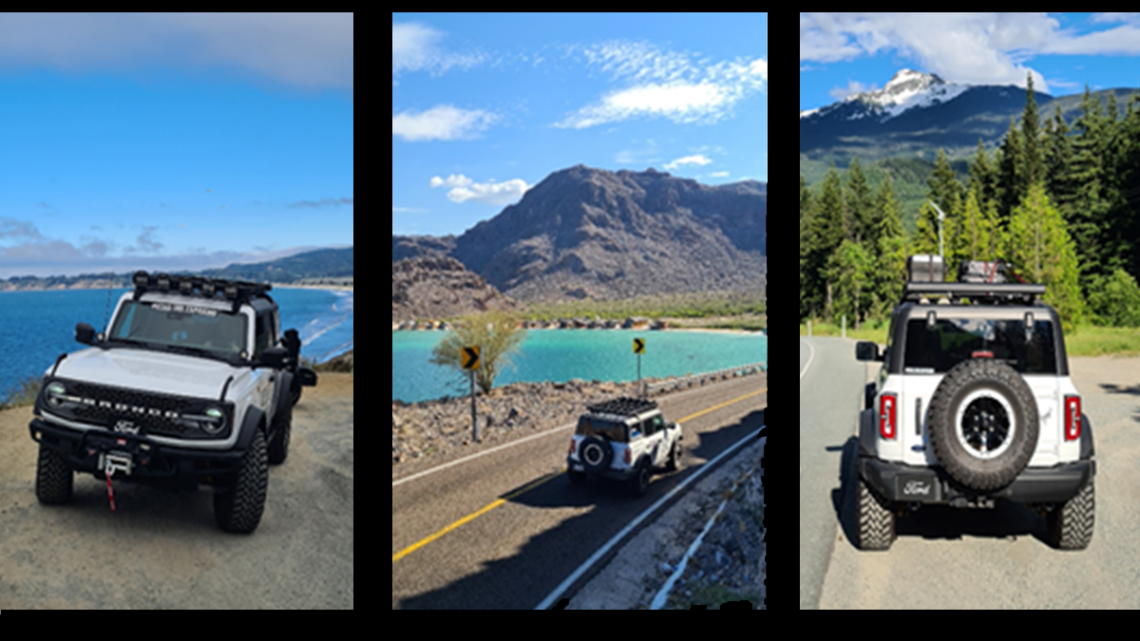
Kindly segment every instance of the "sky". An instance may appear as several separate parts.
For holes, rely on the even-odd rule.
[[[1140,82],[1140,13],[800,13],[800,111],[818,109],[853,94],[881,89],[903,67],[937,75],[947,82],[966,84],[1016,85],[1025,89],[1029,72],[1034,77],[1034,90],[1056,96],[1082,93],[1086,85],[1092,90],[1138,86]]]
[[[274,259],[309,249],[350,246],[353,242],[353,14],[20,14],[0,13],[0,277],[66,275],[107,271],[201,269]]]
[[[767,182],[767,14],[437,14],[393,13],[393,234],[458,235],[478,222],[494,216],[551,173],[580,164],[605,170],[658,171],[715,185],[750,179]]]

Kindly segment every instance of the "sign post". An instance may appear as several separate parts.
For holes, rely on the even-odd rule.
[[[645,348],[645,342],[643,338],[633,338],[633,351],[637,354],[638,368],[638,390],[639,398],[644,398],[644,394],[641,377],[641,356]]]
[[[480,435],[476,415],[474,371],[480,367],[480,346],[465,346],[462,350],[461,358],[463,369],[469,370],[471,390],[473,437],[475,442],[480,442]]]

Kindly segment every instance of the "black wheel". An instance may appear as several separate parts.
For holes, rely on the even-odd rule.
[[[590,437],[581,441],[578,453],[579,458],[588,471],[593,472],[599,472],[609,468],[613,457],[613,450],[609,442],[597,437]]]
[[[958,364],[947,373],[932,397],[929,408],[928,435],[934,453],[950,477],[967,487],[978,490],[991,490],[1008,485],[1024,470],[1032,456],[1037,443],[1039,423],[1036,401],[1030,388],[1018,372],[1004,362],[987,359],[972,359]]]
[[[1063,504],[1057,506],[1046,515],[1047,532],[1049,543],[1058,549],[1081,550],[1086,549],[1092,538],[1094,526],[1094,484],[1090,481],[1076,496]]]
[[[39,450],[35,491],[39,502],[45,504],[59,504],[68,502],[72,498],[73,480],[73,472],[67,464],[64,455],[41,443]]]
[[[667,471],[675,471],[679,469],[680,465],[680,457],[681,449],[678,441],[674,441],[666,466]]]
[[[232,486],[214,494],[214,507],[217,524],[224,531],[239,533],[250,533],[256,529],[262,516],[267,490],[267,450],[263,431],[257,429],[248,449],[245,454]]]
[[[271,464],[281,464],[287,457],[289,444],[291,433],[291,423],[292,405],[287,405],[284,409],[280,411],[280,416],[276,417],[276,424],[277,433],[275,439],[268,449],[268,462]]]
[[[896,538],[895,523],[895,516],[888,503],[873,493],[861,477],[857,481],[857,545],[862,550],[887,550]]]
[[[630,492],[635,496],[643,496],[646,492],[648,487],[650,476],[650,470],[648,462],[642,462],[637,467],[634,474],[628,481]]]

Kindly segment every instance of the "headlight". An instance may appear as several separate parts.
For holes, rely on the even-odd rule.
[[[47,389],[50,394],[57,395],[61,395],[66,393],[66,389],[62,383],[58,382],[53,382],[48,385]]]
[[[225,414],[222,409],[215,407],[210,407],[205,409],[204,414],[209,419],[201,421],[200,425],[205,432],[209,434],[216,434],[222,431],[225,426]]]

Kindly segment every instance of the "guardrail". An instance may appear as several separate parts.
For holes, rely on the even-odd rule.
[[[722,380],[766,372],[766,362],[758,362],[745,365],[737,366],[714,371],[695,374],[676,379],[671,379],[650,384],[646,384],[646,393],[658,392],[662,390],[673,391],[685,389],[706,383],[710,380]]]

